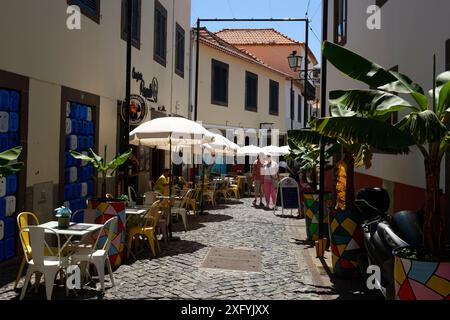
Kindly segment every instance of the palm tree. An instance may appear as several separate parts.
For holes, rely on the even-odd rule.
[[[330,138],[342,139],[350,144],[365,144],[374,148],[395,153],[408,153],[411,146],[416,146],[423,156],[426,176],[426,193],[424,225],[424,248],[426,253],[437,257],[444,253],[444,224],[445,218],[440,209],[440,194],[439,190],[441,162],[450,144],[450,134],[445,124],[450,120],[450,72],[444,72],[436,77],[433,89],[428,92],[429,98],[419,85],[403,74],[390,70],[370,61],[355,53],[340,46],[326,41],[323,45],[323,54],[334,66],[346,75],[368,85],[370,89],[360,90],[338,90],[330,93],[330,105],[345,111],[341,114],[311,121],[311,130],[324,136]],[[402,111],[406,114],[397,124],[393,125],[387,122],[393,112]]]
[[[19,157],[22,151],[22,147],[18,145],[18,147],[13,148],[0,153],[0,177],[5,177],[18,172],[22,170],[24,166],[24,162],[15,162]]]
[[[101,176],[102,178],[102,186],[101,195],[102,199],[106,199],[106,178],[112,176],[118,168],[124,164],[130,157],[133,151],[130,149],[126,152],[120,155],[117,155],[114,159],[109,162],[106,162],[107,152],[107,147],[105,144],[104,151],[104,156],[103,158],[95,153],[91,148],[88,149],[87,154],[85,154],[75,151],[70,152],[74,158],[92,163],[94,167]],[[92,177],[97,180],[96,176]]]

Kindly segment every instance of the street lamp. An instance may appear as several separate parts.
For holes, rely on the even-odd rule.
[[[295,72],[300,72],[300,80],[304,79],[305,77],[305,70],[301,69],[302,62],[303,60],[303,56],[299,55],[297,55],[297,51],[293,51],[287,58],[288,58],[289,67]],[[312,81],[314,85],[316,85],[320,84],[320,77],[321,71],[320,67],[316,66],[311,70],[308,70],[306,76],[308,78]]]
[[[293,51],[291,55],[288,56],[288,60],[289,66],[293,71],[299,71],[301,68],[301,66],[303,58],[301,55],[297,55],[297,51]]]

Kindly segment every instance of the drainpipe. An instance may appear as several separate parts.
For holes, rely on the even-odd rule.
[[[126,133],[128,140],[129,138],[130,127],[129,120],[129,109],[131,97],[131,80],[132,46],[132,17],[133,19],[132,10],[132,0],[127,0],[127,15],[128,19],[127,28],[127,39],[126,62],[126,96],[125,100],[126,112],[126,125],[127,129],[125,133]],[[126,193],[128,189],[129,179],[129,174],[128,163],[123,166],[124,170],[124,188],[123,192]],[[125,152],[125,150],[120,150],[121,152]]]
[[[169,112],[171,117],[173,113],[173,88],[174,76],[175,66],[174,68],[175,60],[175,53],[176,49],[175,36],[176,27],[175,14],[175,0],[173,0],[173,10],[172,15],[173,19],[172,28],[173,28],[172,33],[172,42],[173,48],[171,51],[172,59],[171,76],[171,80],[170,101],[170,108]]]
[[[189,80],[188,87],[189,85],[188,100],[188,119],[192,121],[192,100],[191,102],[192,96],[192,87],[193,73],[193,69],[192,67],[193,63],[192,59],[193,59],[192,53],[193,55],[193,31],[191,31],[190,34],[190,38],[189,57]]]
[[[321,143],[320,150],[320,179],[319,202],[319,239],[323,239],[323,218],[325,213],[324,194],[325,181],[324,177],[325,171],[325,146]],[[326,117],[327,91],[327,61],[324,55],[322,53],[322,69],[321,73],[322,77],[321,82],[321,118]],[[323,36],[322,34],[323,41],[326,41],[328,37],[328,0],[323,0],[323,7],[322,28]]]

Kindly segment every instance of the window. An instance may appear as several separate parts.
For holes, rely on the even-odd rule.
[[[100,22],[100,0],[68,0],[67,3],[69,5],[76,5],[80,7],[80,11],[86,16],[94,21],[99,24]]]
[[[270,79],[269,98],[269,114],[278,116],[279,114],[279,83],[275,81],[271,80]]]
[[[156,61],[165,67],[166,65],[167,41],[167,11],[161,4],[158,0],[155,0],[155,5],[154,28],[154,60]]]
[[[297,118],[298,123],[301,123],[302,115],[301,117],[302,111],[302,96],[300,95],[298,95],[298,120]]]
[[[131,0],[132,2],[132,44],[136,49],[140,49],[141,29],[141,0]],[[128,22],[128,0],[122,0],[121,28],[121,38],[126,42],[128,38],[127,34]]]
[[[246,87],[245,100],[245,109],[249,111],[257,111],[258,93],[258,75],[252,73],[247,71],[246,74]]]
[[[334,42],[341,45],[345,45],[347,41],[347,0],[334,0]]]
[[[388,0],[376,0],[376,5],[381,8]]]
[[[213,59],[212,62],[212,81],[211,79],[212,89],[211,87],[212,92],[211,103],[217,105],[228,106],[228,87],[229,69],[229,65],[227,64]]]
[[[184,78],[185,60],[185,31],[177,22],[176,27],[176,35],[175,40],[176,42],[175,47],[176,51],[175,56],[175,73],[179,75],[180,77]]]

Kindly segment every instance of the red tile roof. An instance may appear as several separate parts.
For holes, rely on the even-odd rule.
[[[272,29],[224,29],[215,33],[218,36],[227,42],[242,49],[246,46],[271,46],[280,45],[301,46],[305,49],[305,44],[290,38],[275,29],[271,28]],[[311,50],[309,52],[309,56],[312,60],[314,65],[318,63],[317,59]]]
[[[234,45],[247,45],[251,44],[278,45],[300,44],[300,42],[294,40],[274,29],[224,29],[216,33],[217,35],[226,41]]]
[[[266,64],[260,59],[248,51],[244,49],[235,47],[235,46],[229,43],[220,37],[211,32],[205,28],[200,28],[200,42],[212,48],[223,52],[230,55],[247,61],[248,62],[259,65],[270,70],[278,73],[283,76],[287,78],[291,77],[290,75],[284,72],[274,68]],[[192,30],[196,33],[196,27]]]

